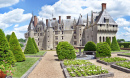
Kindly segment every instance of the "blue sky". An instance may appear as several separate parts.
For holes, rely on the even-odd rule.
[[[97,12],[101,11],[101,3],[107,3],[107,10],[108,12],[117,23],[118,25],[117,39],[125,39],[126,41],[130,41],[130,4],[129,6],[130,2],[129,0],[0,0],[0,28],[4,30],[5,34],[11,34],[13,30],[15,32],[18,38],[24,38],[24,33],[27,32],[27,28],[31,18],[32,14],[32,13],[38,17],[40,21],[43,17],[44,24],[46,18],[52,18],[52,11],[55,18],[56,16],[57,20],[60,15],[62,19],[66,19],[67,14],[68,15],[72,16],[72,19],[75,18],[77,19],[81,13],[83,17],[83,19],[86,19],[86,14],[88,13],[89,17],[91,15],[91,11]]]

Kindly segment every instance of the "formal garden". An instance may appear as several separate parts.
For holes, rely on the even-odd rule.
[[[21,75],[24,75],[34,64],[37,61],[44,55],[45,51],[39,51],[39,50],[34,40],[34,38],[31,38],[29,37],[26,47],[23,53],[19,42],[14,32],[12,32],[11,36],[5,36],[4,32],[0,29],[0,78],[10,77],[14,77],[19,78],[23,76]]]

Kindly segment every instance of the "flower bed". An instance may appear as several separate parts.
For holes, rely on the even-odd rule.
[[[92,63],[87,60],[64,60],[64,62],[61,62],[61,66],[62,68],[74,66],[81,66],[92,65]]]
[[[111,65],[111,67],[125,72],[130,73],[130,61],[128,62],[121,62],[114,64]]]
[[[117,57],[115,57],[111,58],[101,58],[96,61],[102,63],[106,65],[110,65],[116,63],[117,62],[121,62],[128,61],[128,59]]]

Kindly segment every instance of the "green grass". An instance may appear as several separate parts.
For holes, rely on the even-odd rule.
[[[26,61],[22,62],[16,62],[15,64],[16,66],[12,68],[15,70],[15,74],[14,72],[13,77],[15,77],[19,78],[25,73],[29,70],[29,68],[40,58],[26,58]]]
[[[44,51],[39,51],[38,53],[34,54],[25,54],[25,56],[32,56],[36,55],[37,56],[42,55],[46,52]]]
[[[79,52],[79,49],[75,49],[74,48],[75,52]],[[81,52],[85,51],[83,50],[85,49],[81,49]]]
[[[118,52],[128,52],[128,50],[122,50],[118,51],[111,51],[111,53]]]
[[[121,53],[124,55],[129,55],[130,57],[130,53]]]

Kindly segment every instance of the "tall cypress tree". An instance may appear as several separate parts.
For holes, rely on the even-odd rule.
[[[26,47],[24,51],[24,54],[33,54],[37,53],[37,50],[36,50],[31,38],[32,37],[29,37],[27,42]]]
[[[15,64],[16,61],[14,55],[13,55],[12,51],[9,50],[9,45],[5,36],[4,31],[3,33],[2,29],[0,29],[0,65],[4,59],[8,64]]]
[[[39,50],[35,41],[33,37],[32,40],[32,41],[34,45],[36,50],[37,50],[38,53],[39,51]]]
[[[16,61],[21,62],[21,61],[25,61],[25,57],[24,53],[23,53],[18,40],[14,32],[12,32],[11,36],[9,41],[10,49],[13,53],[15,57]]]
[[[107,36],[106,41],[109,45],[110,47],[111,45],[111,43],[109,38]]]
[[[120,51],[119,43],[118,45],[115,35],[112,41],[111,47],[111,51]]]

